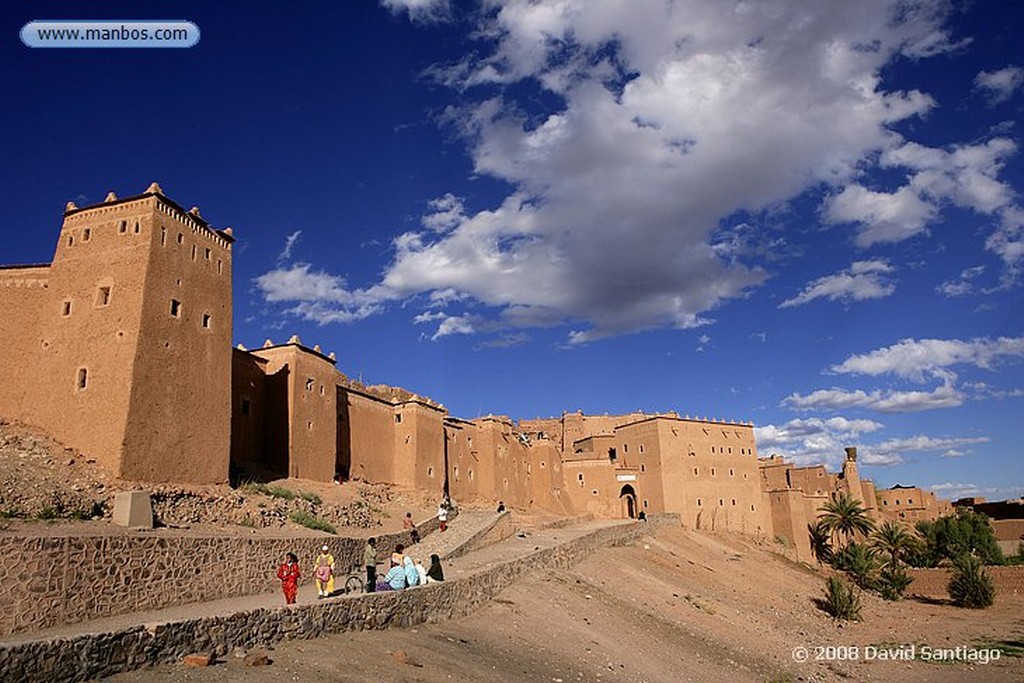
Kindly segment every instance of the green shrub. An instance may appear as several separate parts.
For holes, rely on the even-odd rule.
[[[300,498],[315,505],[320,505],[322,502],[322,498],[318,494],[310,492],[300,492],[299,495]]]
[[[43,520],[53,520],[59,518],[59,513],[56,508],[52,507],[46,507],[39,511],[36,515],[38,519]]]
[[[279,498],[286,500],[293,500],[297,495],[289,489],[276,485],[270,485],[254,482],[245,482],[240,487],[242,491],[251,495],[264,495]]]
[[[323,531],[333,534],[336,534],[336,528],[328,522],[312,515],[304,511],[293,511],[290,516],[291,521],[311,529]]]
[[[884,599],[894,601],[900,600],[913,580],[902,566],[887,566],[882,570],[876,583],[876,587]]]
[[[860,621],[860,597],[857,589],[839,576],[832,576],[827,579],[825,589],[825,598],[822,604],[825,610],[836,619],[855,621]]]
[[[953,560],[953,572],[948,585],[949,594],[955,605],[970,608],[984,608],[993,604],[995,595],[995,589],[993,581],[984,570],[980,559],[972,555],[964,553]]]
[[[879,567],[878,557],[873,549],[862,543],[851,542],[844,548],[833,555],[832,564],[835,568],[848,573],[859,587],[867,589],[874,588],[876,580],[875,575]]]

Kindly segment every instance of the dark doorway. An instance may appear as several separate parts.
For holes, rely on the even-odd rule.
[[[632,486],[627,484],[623,486],[620,492],[620,503],[622,507],[622,512],[626,518],[635,519],[637,515],[637,500],[635,491]]]

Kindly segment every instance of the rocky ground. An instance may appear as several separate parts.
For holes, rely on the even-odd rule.
[[[893,604],[865,594],[862,623],[836,623],[816,606],[825,579],[814,570],[791,562],[773,553],[773,544],[760,544],[745,537],[698,533],[670,527],[626,547],[602,549],[567,572],[534,575],[503,592],[486,607],[467,618],[415,628],[345,634],[316,640],[287,642],[266,653],[271,661],[267,666],[247,667],[241,651],[203,670],[170,665],[113,677],[112,683],[135,681],[162,683],[317,681],[394,681],[427,683],[513,681],[564,683],[580,682],[769,681],[773,682],[908,681],[1004,682],[1024,679],[1024,595],[999,595],[994,606],[985,610],[963,610],[944,603],[912,599]],[[959,661],[929,662],[923,656],[924,647],[999,652],[990,663]],[[885,652],[906,657],[913,646],[916,657],[886,661],[878,653]]]
[[[282,481],[259,484],[196,486],[142,484],[115,479],[94,460],[67,448],[38,430],[0,419],[0,528],[32,528],[44,521],[49,529],[56,525],[110,523],[115,493],[125,490],[144,489],[151,493],[155,516],[160,525],[201,530],[217,528],[242,533],[254,530],[278,530],[299,526],[292,517],[325,521],[337,529],[389,531],[400,529],[404,510],[413,511],[415,519],[429,517],[436,502],[415,491],[405,491],[388,486],[350,483],[340,486],[329,483]]]

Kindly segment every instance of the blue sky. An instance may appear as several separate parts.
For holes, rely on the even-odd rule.
[[[640,409],[755,422],[760,453],[837,466],[844,445],[858,445],[866,474],[882,487],[917,483],[948,497],[979,494],[994,499],[1024,495],[1024,324],[1024,205],[1020,123],[1024,93],[1021,3],[845,2],[486,1],[370,0],[363,2],[257,3],[40,3],[2,8],[5,127],[0,135],[6,229],[0,263],[49,261],[65,202],[99,203],[108,191],[133,195],[156,179],[171,197],[235,233],[235,340],[251,347],[296,335],[337,354],[339,370],[370,383],[395,384],[434,398],[462,418],[492,413],[527,419],[577,409],[599,414]],[[34,19],[180,19],[194,22],[203,34],[197,47],[179,50],[29,50],[16,37]]]

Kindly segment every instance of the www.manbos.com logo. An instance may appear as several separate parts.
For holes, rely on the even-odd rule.
[[[199,43],[200,29],[192,22],[180,20],[168,21],[112,20],[108,21],[64,20],[36,20],[25,24],[20,33],[21,40],[27,47],[36,48],[189,48]]]

